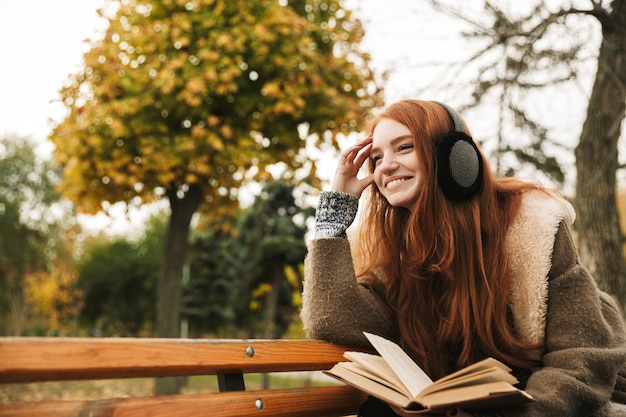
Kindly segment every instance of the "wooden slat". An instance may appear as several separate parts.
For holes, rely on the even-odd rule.
[[[229,340],[181,339],[110,338],[0,338],[0,383],[51,381],[139,377],[171,376],[316,370],[329,368],[337,362],[343,360],[342,353],[350,348],[312,340]],[[254,354],[247,354],[251,348]]]
[[[101,417],[216,417],[265,416],[284,417],[295,416],[306,417],[354,414],[365,398],[365,394],[348,386],[331,386],[277,390],[267,390],[240,392],[166,396],[158,397],[126,398],[110,400],[4,404],[0,406],[0,417],[73,417],[86,416]],[[257,408],[257,404],[262,404],[262,408]]]

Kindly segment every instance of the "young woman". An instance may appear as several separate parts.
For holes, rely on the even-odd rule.
[[[445,104],[407,99],[392,105],[370,123],[368,137],[342,152],[330,191],[322,193],[318,206],[315,235],[306,262],[302,317],[308,336],[343,344],[368,346],[363,330],[397,341],[434,380],[490,355],[510,365],[523,388],[537,400],[529,405],[488,410],[450,410],[454,415],[530,417],[563,416],[626,416],[626,332],[621,312],[610,297],[598,290],[588,271],[580,265],[569,229],[574,217],[572,206],[555,192],[516,179],[496,177],[457,114]],[[345,233],[356,217],[359,199],[363,200],[352,248]],[[361,415],[382,415],[370,401],[362,407]],[[357,176],[363,164],[369,167],[365,176]]]

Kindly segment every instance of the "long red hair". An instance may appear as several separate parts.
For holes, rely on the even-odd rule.
[[[511,286],[511,272],[504,234],[519,209],[522,193],[538,186],[510,178],[495,178],[483,154],[484,178],[482,187],[477,195],[461,203],[451,202],[444,197],[437,183],[435,145],[436,138],[454,129],[448,113],[437,103],[407,99],[392,105],[370,122],[370,134],[382,118],[390,118],[408,127],[413,135],[416,155],[424,170],[422,190],[412,210],[391,206],[374,185],[368,189],[368,201],[363,210],[356,240],[357,274],[367,275],[368,271],[376,271],[386,285],[386,301],[394,310],[405,350],[435,379],[449,372],[451,367],[466,366],[486,356],[493,356],[513,366],[529,367],[535,364],[523,352],[539,347],[520,340],[514,329],[508,303]]]

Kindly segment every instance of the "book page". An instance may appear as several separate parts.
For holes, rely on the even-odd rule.
[[[511,369],[501,362],[495,359],[490,357],[468,366],[450,374],[434,382],[437,384],[445,381],[463,376],[469,374],[478,372],[487,369],[497,367],[510,374]]]
[[[378,355],[360,352],[345,352],[344,356],[352,362],[342,362],[342,364],[349,367],[367,377],[389,386],[404,394],[408,398],[413,398],[411,394],[406,388],[403,383],[389,366],[385,359]]]
[[[343,356],[351,361],[358,364],[383,378],[393,381],[394,380],[398,380],[398,384],[402,385],[402,383],[384,358],[379,355],[376,355],[363,352],[345,352]]]
[[[407,407],[412,401],[404,395],[397,391],[387,386],[351,370],[349,367],[345,366],[345,362],[340,362],[330,369],[323,372],[326,374],[332,376],[369,394],[399,407]]]
[[[519,381],[511,374],[498,367],[493,367],[473,372],[475,373],[463,374],[455,378],[443,380],[438,380],[430,386],[425,388],[419,395],[422,396],[432,393],[456,387],[484,384],[486,383],[503,381],[511,385],[515,384]]]
[[[365,335],[374,347],[387,362],[394,372],[402,382],[414,398],[426,387],[434,383],[429,377],[397,344],[382,337],[370,333],[364,332]]]
[[[394,375],[392,379],[384,378],[368,369],[354,362],[341,362],[342,367],[347,369],[352,372],[356,373],[374,381],[380,384],[390,388],[400,393],[407,399],[411,399],[410,393],[406,389],[400,380]]]
[[[421,396],[417,399],[423,404],[430,408],[440,406],[446,404],[458,404],[467,401],[474,401],[481,398],[487,398],[491,395],[497,394],[510,393],[515,396],[524,395],[520,390],[503,381],[499,381],[472,386],[468,386],[439,391]]]
[[[411,400],[399,392],[391,388],[381,381],[377,382],[377,378],[371,379],[365,375],[356,363],[340,362],[330,369],[323,372],[382,400],[407,410],[414,410],[406,414],[441,414],[454,407],[471,409],[478,408],[486,408],[510,406],[532,402],[533,398],[526,393],[502,381],[473,386],[455,388],[425,395],[423,398]]]

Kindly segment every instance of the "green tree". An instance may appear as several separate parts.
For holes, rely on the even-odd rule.
[[[315,211],[310,207],[301,207],[294,197],[294,186],[280,179],[266,184],[251,206],[239,212],[232,220],[217,222],[194,239],[190,259],[190,279],[185,288],[183,310],[196,334],[205,331],[235,336],[235,329],[246,330],[245,337],[259,337],[272,338],[282,336],[295,317],[299,306],[294,301],[294,294],[299,294],[302,277],[298,273],[307,251],[304,238],[306,230],[305,221]]]
[[[80,314],[81,324],[94,334],[108,336],[138,336],[144,334],[152,334],[154,324],[157,284],[161,269],[162,250],[165,231],[165,222],[156,215],[148,221],[143,237],[134,242],[125,237],[118,237],[111,241],[101,237],[93,237],[86,243],[83,255],[77,265],[78,275],[78,286],[82,292],[84,301]]]
[[[465,36],[481,48],[460,66],[464,73],[478,78],[465,82],[472,87],[470,107],[494,97],[499,98],[500,120],[512,120],[516,126],[530,133],[534,141],[525,150],[503,140],[501,150],[514,152],[521,161],[533,163],[544,171],[556,174],[556,180],[563,178],[555,158],[547,158],[542,150],[550,145],[550,131],[545,118],[540,118],[536,111],[539,95],[559,86],[566,89],[580,88],[582,68],[595,67],[595,76],[586,107],[586,115],[574,153],[576,158],[576,197],[578,244],[582,262],[591,269],[602,288],[619,298],[622,304],[626,306],[626,261],[621,249],[623,238],[620,228],[616,199],[617,172],[621,168],[618,161],[618,148],[626,107],[626,0],[615,0],[608,2],[589,0],[578,7],[569,2],[547,6],[544,2],[535,2],[513,11],[500,6],[495,1],[485,0],[479,18],[468,17],[468,11],[439,0],[428,0],[435,8],[470,23],[472,28]],[[600,39],[600,43],[590,42],[595,34]],[[501,137],[506,129],[503,124],[500,130]],[[508,132],[507,137],[516,137]],[[594,51],[590,47],[600,48]]]
[[[244,265],[247,260],[246,252],[237,238],[237,233],[232,227],[234,219],[224,218],[210,222],[203,230],[192,235],[189,257],[189,275],[184,281],[181,311],[189,326],[189,336],[198,337],[206,333],[222,335],[226,337],[236,337],[236,329],[242,325],[240,310],[246,310],[249,296],[242,291],[244,282]]]
[[[54,216],[56,212],[62,213],[66,210],[54,188],[58,177],[48,162],[37,157],[34,143],[28,138],[8,135],[0,140],[0,334],[20,335],[26,330],[29,307],[25,302],[23,289],[25,280],[28,275],[48,271],[64,235],[61,231],[63,220],[62,216]],[[51,210],[55,206],[60,210]]]
[[[248,292],[253,295],[252,303],[256,310],[263,312],[263,338],[280,337],[287,329],[297,311],[292,299],[294,292],[300,293],[300,278],[294,282],[288,279],[286,268],[298,271],[298,265],[303,262],[307,252],[305,237],[306,229],[305,220],[313,214],[313,208],[300,207],[293,195],[294,187],[282,181],[274,181],[267,184],[249,209],[243,214],[238,225],[241,241],[249,256],[245,272]]]
[[[362,113],[380,104],[380,92],[369,66],[369,56],[358,49],[363,33],[360,22],[336,0],[315,0],[291,2],[255,0],[121,0],[103,39],[96,41],[84,57],[84,68],[70,77],[60,96],[70,113],[53,131],[49,139],[56,145],[56,157],[63,169],[63,192],[81,211],[93,213],[101,210],[103,201],[143,204],[165,197],[169,200],[171,212],[157,307],[157,334],[165,338],[179,335],[180,288],[191,218],[199,209],[218,218],[236,206],[238,188],[246,181],[270,178],[265,167],[282,161],[290,172],[305,167],[309,162],[302,152],[308,142],[335,144],[336,134],[357,130]],[[316,177],[314,167],[309,165],[311,179]]]

